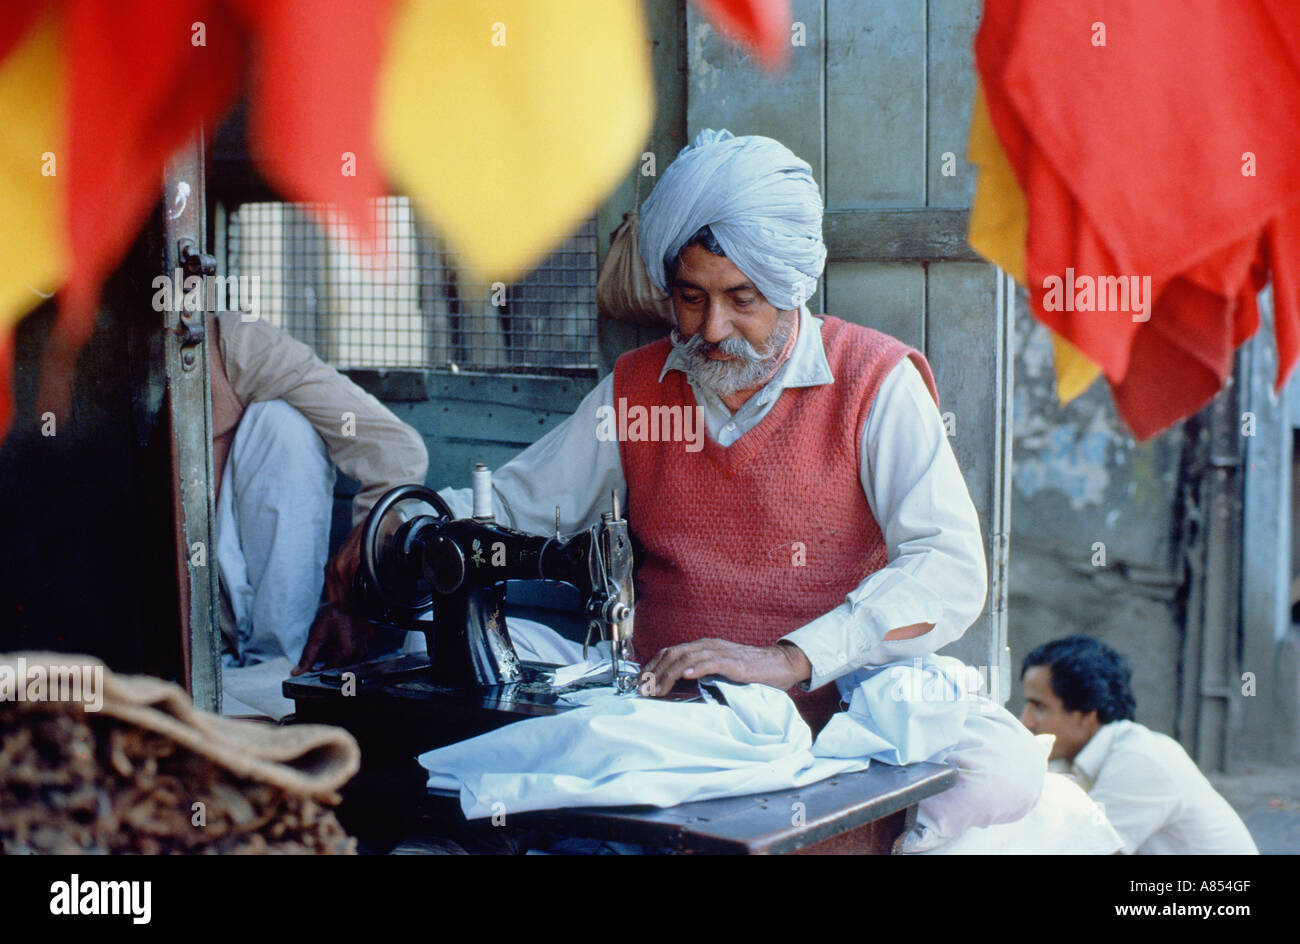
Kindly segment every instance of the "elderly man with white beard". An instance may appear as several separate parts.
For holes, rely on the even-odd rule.
[[[987,577],[977,516],[943,428],[933,377],[923,355],[881,332],[829,316],[814,317],[806,306],[825,264],[821,197],[808,164],[773,139],[707,130],[665,172],[642,210],[641,253],[651,280],[671,297],[675,320],[671,337],[626,353],[569,418],[493,475],[499,520],[537,534],[554,530],[557,504],[562,530],[590,527],[617,492],[642,553],[636,576],[635,649],[642,662],[641,694],[664,695],[678,682],[713,675],[788,690],[815,733],[841,706],[835,680],[866,667],[927,655],[960,637],[984,607]],[[1002,708],[972,713],[952,761],[960,770],[958,786],[921,804],[920,818],[936,837],[1019,818],[1038,800],[1046,762],[1030,734]],[[707,430],[702,446],[642,435],[609,436],[609,416],[678,409],[702,414]],[[470,514],[469,490],[442,490],[456,514]]]

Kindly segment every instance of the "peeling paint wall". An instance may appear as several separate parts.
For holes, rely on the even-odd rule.
[[[1117,416],[1103,379],[1067,406],[1056,402],[1050,333],[1031,318],[1023,299],[1018,302],[1015,337],[1015,375],[1009,599],[1009,637],[1015,676],[1025,655],[1040,643],[1074,633],[1089,633],[1126,655],[1133,668],[1139,721],[1161,731],[1173,734],[1181,632],[1175,612],[1176,572],[1174,537],[1179,462],[1184,443],[1179,427],[1138,445]],[[1018,714],[1024,705],[1017,685],[1009,707]]]

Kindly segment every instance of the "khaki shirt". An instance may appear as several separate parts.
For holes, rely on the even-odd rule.
[[[241,322],[239,311],[220,312],[209,322],[217,343],[209,344],[213,425],[214,469],[218,491],[233,436],[245,408],[251,403],[280,399],[290,404],[312,424],[324,441],[331,461],[338,469],[361,483],[352,508],[352,526],[358,525],[380,497],[391,488],[407,483],[424,483],[428,466],[427,450],[421,436],[368,393],[319,358],[310,347],[264,321]]]

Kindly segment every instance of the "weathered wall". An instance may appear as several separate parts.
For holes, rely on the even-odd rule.
[[[1100,380],[1074,402],[1062,407],[1056,402],[1050,334],[1030,317],[1023,295],[1016,306],[1012,534],[1010,549],[1009,636],[1015,676],[1026,653],[1043,642],[1077,632],[1090,633],[1126,656],[1132,664],[1139,722],[1173,735],[1181,632],[1176,618],[1174,540],[1178,470],[1184,435],[1178,427],[1139,446],[1116,416],[1107,386]],[[1024,705],[1018,684],[1008,707],[1018,714]]]

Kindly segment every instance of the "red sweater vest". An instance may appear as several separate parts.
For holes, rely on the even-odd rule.
[[[719,638],[754,646],[772,646],[784,635],[840,605],[849,591],[888,562],[885,542],[864,495],[860,478],[860,435],[880,384],[904,356],[911,356],[938,403],[933,377],[923,355],[879,331],[823,316],[822,338],[834,383],[785,390],[761,422],[726,449],[707,435],[702,451],[689,452],[681,442],[620,441],[628,494],[628,521],[647,554],[637,574],[634,646],[643,662],[663,648],[704,638]],[[697,403],[682,371],[673,370],[657,381],[672,345],[665,339],[624,354],[615,365],[613,391],[616,404],[693,408]],[[790,691],[801,713],[816,732],[840,706],[837,688],[832,683],[812,692]]]

